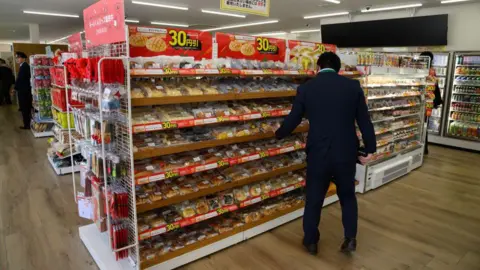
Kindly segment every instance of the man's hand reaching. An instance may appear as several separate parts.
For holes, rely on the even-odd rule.
[[[368,156],[359,156],[359,159],[363,166],[364,165],[366,164],[372,159],[373,155],[371,154],[366,155]]]

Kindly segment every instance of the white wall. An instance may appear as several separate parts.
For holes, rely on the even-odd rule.
[[[448,43],[447,50],[452,51],[471,50],[480,51],[480,3],[471,3],[473,4],[449,5],[443,5],[439,7],[423,8],[418,9],[414,16],[423,16],[445,14],[449,14],[448,35]],[[379,12],[354,15],[352,17],[352,22],[379,20],[410,17],[412,11],[400,10],[402,11]],[[345,23],[349,21],[347,16],[343,16],[339,17],[335,17],[323,19],[318,23],[325,24]],[[321,41],[318,33],[313,33],[309,35],[308,40],[315,41]]]

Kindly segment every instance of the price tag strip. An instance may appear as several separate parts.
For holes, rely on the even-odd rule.
[[[146,75],[181,75],[190,76],[195,75],[199,76],[218,75],[249,75],[253,76],[257,75],[262,76],[272,75],[273,76],[287,76],[289,75],[296,76],[300,75],[305,76],[314,76],[315,72],[311,70],[272,70],[268,69],[258,70],[250,70],[228,69],[224,68],[220,69],[191,69],[169,68],[153,68],[147,69],[137,68],[135,69],[131,69],[131,75],[143,76]]]
[[[301,182],[282,188],[272,191],[266,194],[249,199],[238,204],[227,206],[213,210],[212,210],[205,214],[193,216],[193,217],[183,219],[174,223],[169,224],[156,228],[150,229],[139,234],[139,240],[145,240],[158,235],[180,228],[188,226],[231,212],[238,210],[238,209],[247,207],[251,205],[256,204],[267,199],[275,197],[292,191],[306,186],[306,181],[302,180]]]
[[[218,123],[223,122],[232,122],[241,121],[264,118],[285,116],[289,114],[291,110],[270,110],[272,111],[250,113],[250,114],[216,117],[210,118],[196,119],[182,120],[176,121],[156,122],[145,124],[141,124],[133,125],[133,134],[148,132],[165,130],[181,128],[185,128],[197,126],[201,126],[205,125]]]
[[[291,146],[267,150],[248,155],[237,157],[225,159],[219,161],[206,164],[181,168],[166,172],[157,173],[144,177],[136,178],[137,185],[141,185],[154,182],[176,177],[181,176],[190,175],[196,173],[210,170],[227,166],[231,166],[248,162],[268,157],[282,154],[306,148],[306,144],[302,143]]]

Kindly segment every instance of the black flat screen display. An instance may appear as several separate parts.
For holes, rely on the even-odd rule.
[[[359,22],[325,25],[321,25],[322,43],[334,44],[340,47],[392,47],[415,46],[430,46],[447,45],[448,19],[448,14],[442,15],[426,16],[396,19]]]

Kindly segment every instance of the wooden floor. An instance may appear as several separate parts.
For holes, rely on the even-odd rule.
[[[443,270],[448,269],[480,269],[480,154],[432,146],[423,167],[407,176],[375,191],[359,196],[360,218],[359,222],[358,251],[350,258],[337,251],[343,237],[339,204],[335,204],[324,209],[321,230],[320,254],[316,257],[306,254],[301,247],[302,231],[301,220],[295,221],[243,243],[183,267],[186,270],[284,269],[293,270],[320,269],[376,269],[380,270],[403,269]],[[0,270],[37,270],[98,269],[78,237],[78,226],[89,222],[77,217],[70,177],[56,177],[45,157],[47,145],[46,139],[34,139],[30,131],[19,130],[21,116],[14,107],[0,107]]]

